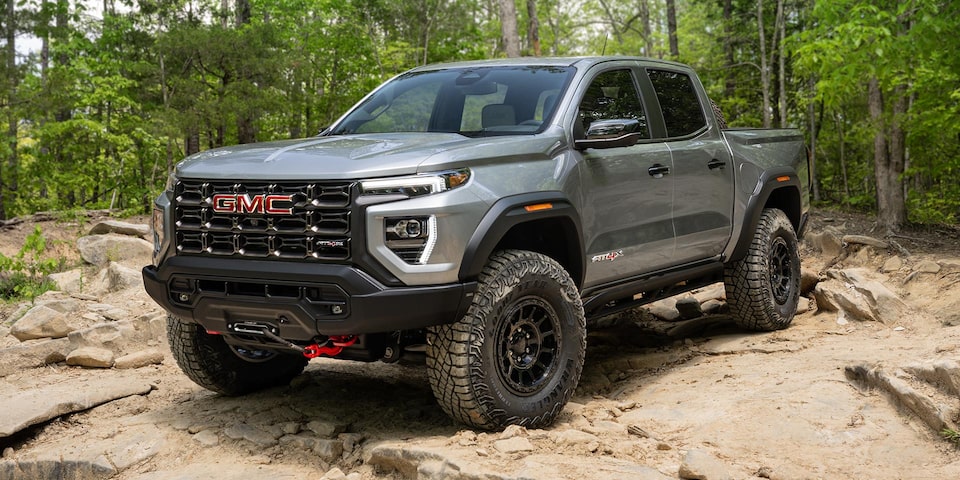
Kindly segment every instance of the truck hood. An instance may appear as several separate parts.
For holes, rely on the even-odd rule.
[[[535,137],[523,136],[470,138],[451,133],[405,133],[401,134],[376,134],[318,137],[308,139],[240,145],[209,150],[188,157],[177,166],[176,173],[179,177],[208,179],[287,180],[319,179],[339,180],[414,174],[422,166],[429,169],[462,166],[482,158],[491,159],[501,156],[531,155],[538,156],[547,154],[548,145],[556,143],[557,139],[530,142]]]

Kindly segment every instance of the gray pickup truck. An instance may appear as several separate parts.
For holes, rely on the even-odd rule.
[[[686,65],[643,58],[604,57],[600,58],[530,58],[433,65],[408,71],[383,84],[315,138],[219,148],[193,155],[178,164],[154,210],[154,263],[142,269],[146,290],[168,313],[169,343],[179,366],[192,380],[213,391],[234,395],[288,382],[315,356],[391,363],[407,352],[425,352],[430,382],[440,407],[456,420],[477,428],[497,429],[513,423],[537,428],[550,424],[573,394],[584,364],[587,321],[716,282],[725,282],[727,301],[740,326],[754,330],[779,330],[792,322],[799,295],[800,264],[797,245],[808,211],[806,152],[798,130],[727,129],[721,125],[696,74]]]

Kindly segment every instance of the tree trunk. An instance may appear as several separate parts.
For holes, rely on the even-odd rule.
[[[735,93],[736,85],[731,67],[734,65],[734,51],[732,39],[733,34],[732,15],[732,0],[724,0],[723,7],[724,31],[723,45],[726,62],[727,71],[725,75],[725,93],[727,97],[733,97]]]
[[[778,0],[778,5],[777,9],[778,13],[779,47],[779,70],[778,74],[779,78],[779,106],[780,128],[788,128],[787,107],[786,82],[785,61],[786,50],[785,47],[785,25],[784,0]]]
[[[519,57],[521,55],[518,28],[518,21],[515,0],[498,0],[500,9],[502,40],[506,56],[509,58]]]
[[[816,81],[811,76],[808,80],[808,86],[811,98],[808,105],[807,110],[810,131],[809,174],[812,185],[813,202],[819,202],[821,198],[817,175],[817,142],[818,132],[814,99]]]
[[[640,4],[641,13],[640,11],[642,29],[642,33],[645,47],[643,55],[649,57],[654,57],[651,23],[649,4],[648,0],[642,0]]]
[[[771,87],[769,66],[767,60],[767,52],[764,25],[763,4],[763,0],[758,0],[757,5],[757,15],[759,42],[761,66],[762,115],[763,128],[768,128],[772,127],[770,91]]]
[[[902,117],[906,110],[905,87],[897,87],[892,110],[893,117],[889,130],[883,116],[884,110],[884,101],[878,79],[875,77],[870,79],[868,86],[868,102],[870,117],[875,128],[874,145],[874,155],[877,203],[877,225],[889,232],[897,232],[906,221],[905,201],[900,177],[903,172],[903,158],[905,146],[905,133],[901,125]]]
[[[4,206],[7,198],[16,188],[15,174],[18,164],[17,148],[18,120],[13,106],[16,101],[16,92],[18,84],[18,77],[16,61],[16,41],[15,0],[7,0],[5,7],[5,13],[6,21],[4,25],[6,32],[6,63],[7,85],[6,106],[8,126],[7,134],[10,153],[6,161],[6,169],[0,160],[0,220],[4,220],[8,217]],[[12,180],[8,183],[4,178],[4,170],[7,170],[7,174]]]
[[[237,123],[237,140],[239,144],[255,143],[256,139],[256,133],[253,116],[246,108],[242,108],[238,114]],[[248,25],[251,20],[251,9],[250,0],[237,0],[236,5],[236,15],[237,27]],[[224,145],[224,133],[222,130],[218,132],[220,146]],[[238,78],[238,80],[246,80],[243,78]],[[225,87],[227,82],[223,81]]]
[[[539,20],[537,10],[537,0],[527,0],[526,4],[528,16],[528,30],[527,35],[531,50],[534,56],[542,56],[539,32]]]
[[[236,0],[236,24],[238,27],[242,25],[249,24],[251,19],[251,5],[250,0]]]
[[[669,43],[671,58],[673,60],[678,60],[679,56],[677,33],[677,28],[676,13],[675,0],[666,0],[667,20]]]
[[[837,112],[835,115],[835,121],[838,134],[839,146],[839,159],[842,177],[844,198],[849,198],[850,194],[845,156],[845,149],[844,126],[841,113]]]

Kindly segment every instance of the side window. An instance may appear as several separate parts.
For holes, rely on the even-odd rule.
[[[400,94],[389,103],[378,107],[368,113],[374,118],[357,128],[356,133],[391,131],[420,132],[427,131],[434,106],[440,86],[440,82],[429,82],[410,89]]]
[[[650,137],[646,116],[630,70],[624,69],[603,72],[592,81],[581,101],[578,114],[587,138],[594,139],[611,138],[630,133],[639,133],[644,137]]]
[[[695,89],[689,76],[681,73],[648,69],[647,73],[656,92],[665,122],[668,137],[678,137],[691,134],[706,126],[706,121]]]

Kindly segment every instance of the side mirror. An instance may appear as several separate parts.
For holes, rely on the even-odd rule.
[[[634,145],[645,136],[638,132],[641,128],[639,120],[633,119],[607,119],[592,122],[586,132],[585,138],[575,140],[574,147],[579,150],[590,148],[602,149],[609,148],[625,147]]]
[[[632,119],[610,119],[606,120],[598,120],[591,123],[586,133],[586,139],[590,140],[607,139],[616,138],[629,133],[633,133],[639,130],[640,125],[638,120]]]

